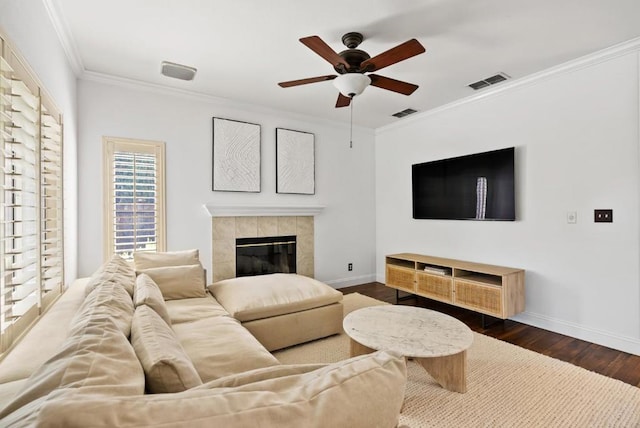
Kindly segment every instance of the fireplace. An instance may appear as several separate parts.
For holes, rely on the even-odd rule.
[[[247,215],[249,207],[233,208],[216,208],[212,205],[207,205],[207,210],[212,216],[212,278],[214,282],[236,277],[236,239],[253,238],[296,236],[295,263],[295,270],[289,269],[299,275],[314,277],[314,216],[320,212],[322,208],[301,208],[291,209],[268,207],[256,207],[256,214],[263,213],[267,215]]]
[[[296,273],[296,235],[288,236],[265,237],[247,238],[236,238],[236,277],[256,275],[261,275],[273,273]]]

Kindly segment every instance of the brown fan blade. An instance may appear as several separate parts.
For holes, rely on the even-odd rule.
[[[339,64],[343,64],[345,68],[349,68],[349,64],[341,57],[329,46],[318,36],[310,36],[303,38],[299,39],[302,43],[319,55],[335,67]]]
[[[371,85],[377,87],[395,92],[406,95],[410,95],[420,86],[409,83],[378,75],[372,74],[367,75],[371,78]]]
[[[283,82],[278,83],[278,85],[284,88],[301,85],[313,83],[335,79],[338,76],[334,75],[324,75],[326,76],[321,76],[310,78],[296,80]]]
[[[425,48],[416,39],[412,39],[384,52],[374,57],[364,61],[360,65],[360,70],[367,72],[371,72],[375,71],[425,52]]]
[[[339,94],[335,107],[337,108],[349,106],[351,101],[351,98],[348,97],[343,95],[344,94],[340,93]]]

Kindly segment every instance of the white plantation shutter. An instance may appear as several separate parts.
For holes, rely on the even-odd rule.
[[[24,83],[14,78],[12,69],[4,59],[0,67],[3,76],[2,117],[2,212],[1,227],[2,277],[0,281],[2,289],[2,334],[11,337],[23,328],[22,324],[28,324],[37,317],[39,297],[37,219],[38,181],[37,166],[37,151],[39,135],[39,100]]]
[[[55,113],[48,114],[42,103],[41,87],[30,71],[0,37],[0,280],[0,352],[5,352],[39,316],[47,305],[62,291],[63,281],[62,240],[53,239],[62,236],[62,140],[59,114]],[[49,102],[51,112],[56,110]],[[54,186],[55,190],[49,188],[49,184]]]
[[[105,169],[108,173],[106,180],[107,207],[108,217],[106,223],[106,257],[117,254],[126,259],[131,259],[134,251],[165,251],[164,210],[164,143],[155,142],[105,138]]]
[[[43,105],[41,119],[41,148],[40,152],[41,190],[41,227],[40,231],[41,259],[41,300],[44,306],[48,305],[51,301],[63,288],[63,202],[62,171],[62,127],[58,118],[48,112]]]

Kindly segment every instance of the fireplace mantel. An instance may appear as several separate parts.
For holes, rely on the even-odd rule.
[[[212,217],[240,217],[255,216],[259,217],[270,216],[314,216],[319,214],[324,210],[325,206],[313,205],[229,205],[208,203],[203,205],[207,212]]]

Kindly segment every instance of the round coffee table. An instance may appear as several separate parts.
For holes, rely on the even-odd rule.
[[[462,322],[454,318],[436,311],[418,307],[398,305],[381,305],[359,309],[350,313],[344,318],[343,325],[344,330],[351,339],[351,357],[379,350],[388,350],[397,352],[407,357],[411,357],[423,367],[443,388],[460,393],[466,392],[466,374],[467,360],[466,351],[474,341],[472,331]]]

